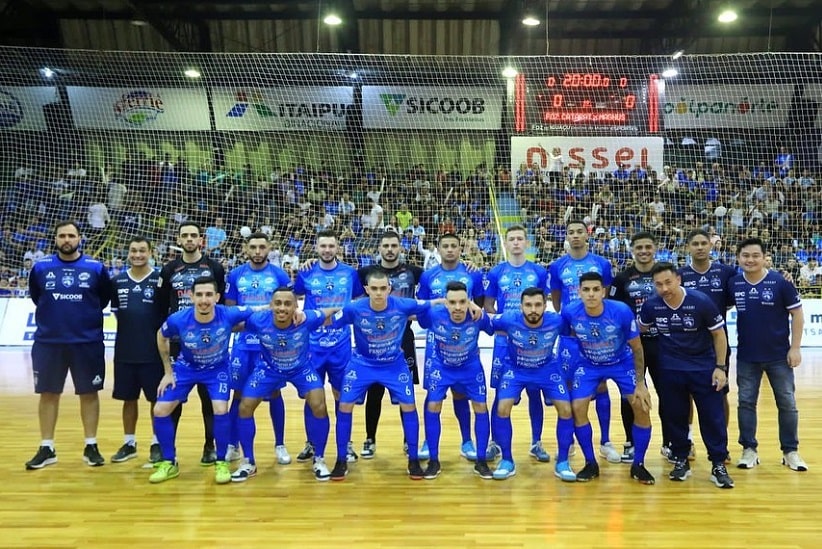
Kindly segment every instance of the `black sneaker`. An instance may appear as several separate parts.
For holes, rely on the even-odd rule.
[[[97,444],[87,444],[84,449],[83,458],[86,464],[93,467],[98,467],[103,465],[105,461],[99,451]]]
[[[414,460],[408,460],[407,472],[409,476],[412,480],[422,480],[425,476],[425,472],[422,468],[418,459]]]
[[[493,473],[485,461],[478,461],[474,464],[474,473],[478,475],[481,479],[488,480],[493,479]]]
[[[57,458],[55,450],[47,446],[40,446],[34,457],[25,464],[27,470],[31,470],[40,469],[46,466],[57,463]]]
[[[429,460],[423,476],[425,480],[430,480],[434,479],[440,475],[441,471],[441,466],[439,460]]]
[[[334,467],[330,475],[330,479],[333,481],[340,481],[344,480],[348,472],[348,468],[346,460],[342,460],[336,462]]]
[[[621,463],[632,463],[634,459],[635,452],[635,448],[632,443],[625,443],[623,446],[623,452],[621,455]]]
[[[686,480],[691,474],[689,462],[685,459],[686,460],[676,461],[674,467],[669,474],[669,480],[681,482]]]
[[[313,461],[314,455],[314,447],[312,443],[307,441],[303,449],[296,458],[297,461],[302,463],[303,462]]]
[[[632,479],[637,480],[640,484],[651,485],[655,484],[655,479],[646,469],[643,464],[632,464],[630,473]]]
[[[579,471],[576,475],[576,480],[579,482],[587,482],[592,480],[600,475],[600,469],[598,464],[596,461],[586,462],[586,463],[582,470]]]
[[[360,455],[364,459],[371,459],[375,457],[376,449],[376,444],[374,439],[369,438],[364,441],[362,450]]]
[[[217,456],[216,451],[214,447],[209,445],[204,445],[202,456],[200,461],[200,465],[206,467],[211,466],[215,464],[217,460]]]
[[[158,463],[163,460],[161,448],[159,443],[153,443],[150,447],[149,463],[153,464]]]
[[[137,451],[136,444],[132,444],[124,443],[118,450],[111,458],[111,463],[117,463],[124,462],[137,457]]]
[[[730,489],[734,487],[734,481],[729,475],[724,463],[720,462],[713,465],[711,472],[710,480],[718,487],[724,489]]]

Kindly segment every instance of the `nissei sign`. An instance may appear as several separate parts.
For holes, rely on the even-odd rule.
[[[530,167],[535,163],[543,171],[549,168],[551,151],[559,147],[566,165],[575,170],[584,166],[585,172],[613,172],[622,164],[629,170],[638,167],[648,168],[661,172],[663,164],[663,154],[664,140],[660,137],[563,137],[541,136],[513,136],[511,140],[511,173],[515,175],[523,163]]]
[[[132,88],[105,88],[68,86],[67,91],[73,119],[77,128],[110,129],[136,131],[152,131],[156,130],[179,131],[210,130],[209,108],[205,90],[197,88],[183,89],[146,87],[136,86]]]
[[[364,86],[362,91],[363,111],[363,123],[365,128],[382,129],[440,129],[491,130],[500,128],[503,99],[502,91],[491,88],[469,87],[375,86]]]
[[[340,86],[334,87],[246,88],[212,88],[212,100],[217,130],[250,131],[273,130],[312,130],[345,131],[347,123],[347,115],[353,104],[353,88]]]
[[[665,129],[716,128],[775,128],[785,126],[792,102],[794,88],[792,84],[780,85],[677,85],[666,84],[663,102],[661,106]]]

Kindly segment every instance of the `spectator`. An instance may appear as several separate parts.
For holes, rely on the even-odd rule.
[[[224,248],[226,245],[228,236],[223,226],[223,218],[219,216],[214,218],[214,224],[206,228],[205,233],[205,244],[206,252],[210,257],[218,258],[222,256]]]

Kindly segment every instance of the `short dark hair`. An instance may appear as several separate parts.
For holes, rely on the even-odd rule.
[[[540,296],[546,301],[546,294],[544,290],[538,287],[529,287],[522,291],[521,298],[521,304],[525,297]]]
[[[444,241],[445,240],[449,239],[453,239],[457,241],[458,243],[460,242],[460,238],[456,234],[449,232],[443,234],[439,236],[437,243],[438,245]]]
[[[331,238],[338,239],[338,236],[335,230],[329,229],[323,229],[317,233],[316,238],[317,242],[321,238]]]
[[[647,231],[641,231],[634,234],[631,240],[631,246],[638,240],[651,240],[655,244],[657,244],[657,240],[656,236],[652,233]]]
[[[573,218],[568,221],[567,221],[565,225],[566,229],[570,226],[576,224],[582,225],[586,230],[587,232],[587,224],[582,220],[577,218]]]
[[[757,237],[749,237],[742,240],[737,246],[737,255],[741,252],[742,248],[748,246],[759,246],[764,256],[765,253],[765,246],[763,240]]]
[[[658,274],[669,271],[675,275],[679,275],[676,267],[673,263],[669,262],[658,262],[654,266],[650,271],[652,278]]]
[[[368,270],[365,276],[367,286],[373,278],[383,278],[388,279],[390,284],[390,278],[388,273],[384,270],[380,268],[375,268]]]
[[[690,243],[692,239],[698,236],[703,236],[710,240],[710,236],[706,230],[702,229],[694,229],[687,234],[686,242]]]
[[[525,226],[520,224],[514,224],[510,226],[505,230],[505,237],[507,238],[508,234],[515,231],[520,231],[526,234],[526,238],[527,236],[527,230]]]
[[[219,289],[217,281],[213,276],[200,276],[195,279],[192,284],[191,288],[192,292],[197,285],[202,285],[211,284],[216,292],[219,292]]]
[[[196,228],[197,228],[199,234],[203,236],[203,229],[201,225],[193,221],[187,221],[180,223],[178,226],[178,234],[179,234],[182,228],[186,226],[192,226]]]
[[[452,280],[447,283],[446,288],[446,292],[457,291],[463,291],[468,292],[467,287],[463,282],[456,280]]]
[[[73,226],[77,231],[79,235],[80,231],[78,223],[73,220],[62,220],[57,222],[54,226],[54,235],[56,236],[59,230],[64,227],[69,226]]]
[[[246,242],[255,239],[262,239],[266,241],[266,242],[270,242],[270,238],[268,234],[264,232],[260,231],[255,231],[257,232],[254,232],[246,238]]]
[[[153,250],[153,244],[149,238],[143,235],[137,235],[130,238],[127,243],[127,249],[133,243],[140,243],[145,242],[148,246],[149,250]]]
[[[383,232],[380,238],[380,244],[383,240],[388,239],[396,239],[397,241],[401,241],[401,237],[400,236],[397,232],[393,231],[386,231],[384,232]]]
[[[583,282],[589,281],[593,281],[598,282],[604,285],[604,281],[603,277],[600,273],[596,272],[587,272],[579,276],[579,282],[580,286]]]
[[[279,292],[288,292],[292,294],[295,294],[293,287],[287,285],[283,285],[278,287],[272,292],[272,297],[274,296],[273,295]]]

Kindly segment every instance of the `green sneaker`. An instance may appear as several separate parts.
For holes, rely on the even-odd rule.
[[[149,479],[150,483],[160,483],[175,478],[179,476],[179,469],[176,463],[166,460],[160,462],[156,465],[155,470],[150,476]]]
[[[225,484],[231,482],[231,473],[228,461],[215,461],[215,482],[218,484]]]

